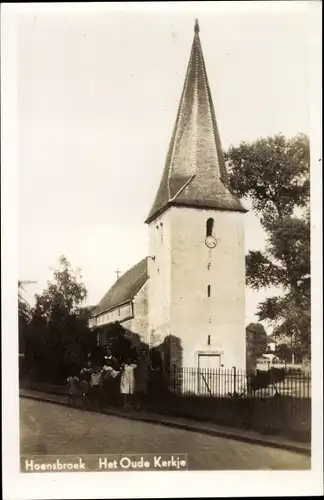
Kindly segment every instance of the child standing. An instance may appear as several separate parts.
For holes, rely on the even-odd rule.
[[[92,370],[91,367],[91,363],[90,360],[87,364],[87,366],[82,369],[80,373],[81,391],[82,401],[84,405],[87,401],[89,396],[90,384],[91,374]]]
[[[101,378],[101,369],[98,367],[96,367],[92,370],[90,382],[91,392],[91,399],[93,403],[97,406],[99,405],[100,392]]]
[[[77,397],[79,393],[79,379],[76,375],[72,375],[67,378],[68,390],[68,403],[73,405],[74,406],[76,402]]]

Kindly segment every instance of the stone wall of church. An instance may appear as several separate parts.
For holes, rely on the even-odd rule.
[[[149,225],[150,251],[149,268],[148,299],[149,311],[148,315],[151,345],[159,345],[168,338],[171,351],[171,363],[186,366],[210,368],[232,368],[245,369],[245,259],[244,236],[244,213],[180,207],[172,207]],[[205,244],[206,234],[206,223],[209,218],[213,218],[214,222],[213,234],[217,240],[217,247],[209,250]],[[161,226],[164,230],[161,239]]]
[[[155,219],[149,226],[149,249],[148,270],[149,276],[148,287],[149,323],[150,345],[154,347],[161,344],[170,333],[170,303],[171,297],[170,293],[171,273],[171,260],[170,245],[171,235],[169,211],[166,211],[162,216]]]
[[[235,367],[245,369],[245,259],[244,236],[244,214],[235,212],[204,210],[181,207],[172,207],[169,214],[171,231],[171,310],[170,327],[172,336],[181,340],[182,354],[182,364],[186,366],[198,366],[199,361],[206,363],[206,358],[200,356],[208,353],[216,355],[211,360],[210,368],[224,367],[229,368]],[[206,232],[206,223],[209,218],[214,218],[213,234],[217,240],[217,247],[209,250],[205,244]]]
[[[146,282],[139,292],[135,295],[133,302],[133,309],[134,317],[127,321],[121,323],[123,327],[129,330],[134,334],[139,336],[141,341],[147,343],[149,342],[148,319],[148,282]]]
[[[109,311],[104,312],[96,317],[90,318],[89,323],[89,327],[92,328],[97,326],[101,326],[116,322],[117,321],[121,323],[127,319],[132,317],[133,313],[132,306],[130,302],[125,304],[118,306],[113,309]]]

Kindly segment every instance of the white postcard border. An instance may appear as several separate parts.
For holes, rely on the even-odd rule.
[[[198,2],[189,2],[185,7],[193,12],[208,9],[237,9],[264,8],[289,9],[293,3],[295,8],[310,8],[313,32],[312,70],[310,78],[312,101],[311,117],[312,129],[311,137],[312,159],[312,309],[313,337],[312,370],[313,410],[312,414],[313,448],[312,470],[295,472],[257,471],[188,472],[142,473],[110,473],[108,478],[105,473],[54,474],[27,475],[19,472],[19,446],[18,381],[17,377],[18,363],[17,317],[16,310],[18,246],[17,221],[17,155],[16,86],[17,80],[15,58],[15,20],[18,13],[45,10],[49,12],[67,10],[108,9],[182,9],[184,3],[114,4],[3,4],[1,11],[1,52],[2,142],[2,350],[3,438],[2,459],[5,500],[17,499],[74,498],[120,498],[238,496],[283,496],[319,494],[323,489],[322,412],[323,393],[322,374],[322,267],[321,206],[322,196],[321,173],[321,117],[319,111],[321,102],[321,59],[320,36],[321,25],[320,2]]]

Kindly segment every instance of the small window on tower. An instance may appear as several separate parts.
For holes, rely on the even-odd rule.
[[[209,347],[211,344],[211,335],[208,335],[207,343]]]
[[[211,285],[208,285],[207,290],[207,296],[210,297],[211,295]]]
[[[214,219],[213,218],[209,218],[207,221],[206,226],[206,237],[211,236],[213,235],[214,221]]]
[[[160,223],[161,233],[160,232],[161,238],[161,243],[163,243],[163,223]]]

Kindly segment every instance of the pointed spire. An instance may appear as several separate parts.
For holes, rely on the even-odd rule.
[[[177,116],[161,181],[154,203],[146,222],[148,223],[165,210],[169,205],[182,205],[236,211],[246,211],[232,192],[230,188],[210,90],[200,41],[198,20],[196,20],[194,29],[195,33],[185,80]]]

